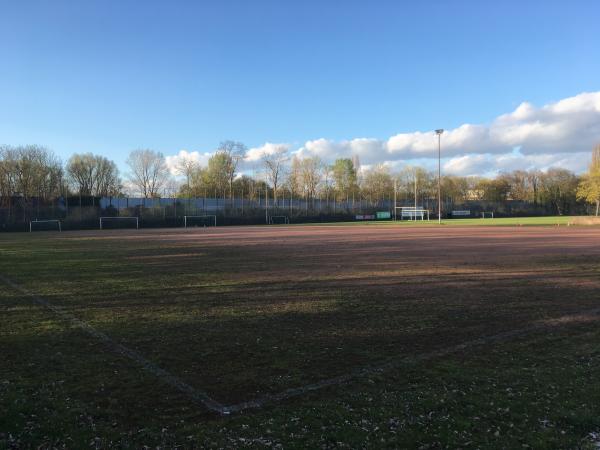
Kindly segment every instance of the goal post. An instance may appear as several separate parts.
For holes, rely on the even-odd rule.
[[[396,217],[397,215],[397,210],[400,210],[400,220],[418,220],[416,219],[425,220],[430,220],[430,211],[421,207],[404,207],[396,206]]]
[[[53,228],[53,230],[56,229],[60,232],[62,231],[61,221],[57,219],[49,220],[36,220],[38,219],[29,222],[29,232],[33,232],[34,228],[38,228],[37,225],[42,225],[40,224],[49,225],[56,225],[56,228]],[[44,229],[41,231],[48,231],[48,229]]]
[[[268,223],[272,225],[273,224],[288,224],[290,223],[289,218],[289,216],[283,215],[272,215],[274,216],[269,216],[269,220]]]
[[[99,217],[99,226],[100,230],[104,229],[107,223],[117,223],[121,221],[125,221],[125,223],[135,223],[135,229],[139,229],[139,217],[122,217],[124,216],[111,217],[105,216],[107,217]]]
[[[482,219],[491,218],[493,219],[494,217],[494,212],[492,211],[488,212],[483,212],[481,213]]]
[[[217,226],[217,215],[184,215],[184,229],[192,226]]]

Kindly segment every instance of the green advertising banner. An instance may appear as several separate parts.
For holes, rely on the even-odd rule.
[[[377,214],[376,215],[377,219],[391,219],[391,213],[388,211],[380,211],[375,213]]]

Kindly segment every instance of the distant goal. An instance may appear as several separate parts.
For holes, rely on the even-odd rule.
[[[217,215],[193,215],[187,216],[187,214],[184,218],[184,228],[193,227],[198,227],[217,226]]]
[[[275,215],[273,216],[269,216],[269,220],[268,223],[272,225],[273,224],[288,224],[290,223],[289,218],[289,216],[283,215]]]
[[[399,209],[401,214],[399,214],[400,220],[430,220],[430,211],[421,207],[400,207],[396,206],[396,215]]]
[[[62,232],[61,220],[37,220],[37,219],[29,222],[29,232],[38,231],[57,231]]]
[[[99,217],[99,226],[100,230],[110,228],[121,228],[123,227],[139,229],[139,217]]]
[[[494,212],[490,211],[491,212],[482,212],[481,214],[481,218],[484,219],[489,218],[493,219],[494,217]]]

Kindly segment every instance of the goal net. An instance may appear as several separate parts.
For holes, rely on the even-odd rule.
[[[289,224],[289,217],[284,215],[277,215],[273,216],[269,216],[269,224]]]
[[[400,220],[430,220],[430,211],[421,207],[396,207],[396,211],[400,210]]]
[[[494,219],[494,212],[482,212],[481,215],[483,219],[490,218]]]
[[[138,217],[99,217],[99,226],[101,230],[111,228],[109,229],[122,228],[134,228],[139,229],[139,221]]]
[[[217,215],[195,215],[193,216],[184,216],[184,228],[193,227],[198,227],[217,226]]]
[[[61,232],[62,230],[61,224],[60,220],[34,220],[29,222],[29,232],[38,231],[57,231]]]

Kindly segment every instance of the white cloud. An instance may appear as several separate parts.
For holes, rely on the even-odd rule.
[[[444,157],[458,158],[448,167],[462,167],[468,163],[472,168],[477,160],[481,165],[486,161],[498,159],[498,167],[506,159],[525,164],[543,164],[548,160],[558,163],[566,163],[574,167],[580,167],[579,159],[582,155],[573,158],[564,155],[579,153],[588,155],[594,144],[600,141],[600,92],[579,94],[538,108],[527,102],[522,103],[513,112],[499,116],[489,124],[465,124],[453,129],[446,130],[442,136],[442,149]],[[433,132],[416,131],[396,134],[387,140],[361,138],[338,142],[324,139],[308,141],[298,151],[303,156],[316,155],[326,159],[359,155],[364,162],[371,164],[387,161],[410,160],[418,158],[436,158],[437,140]],[[516,147],[522,155],[555,155],[555,158],[509,158]],[[505,155],[497,158],[485,157],[481,155]]]
[[[265,144],[259,147],[251,148],[246,152],[245,158],[244,158],[246,162],[251,163],[260,161],[263,157],[267,155],[271,155],[281,151],[288,151],[291,147],[291,145],[286,143],[274,143],[266,142]]]
[[[471,154],[453,157],[443,163],[443,170],[445,174],[459,175],[468,176],[472,175],[485,176],[493,176],[500,172],[508,172],[514,170],[523,170],[538,169],[544,171],[552,167],[558,167],[567,169],[577,172],[581,172],[585,170],[588,161],[590,157],[590,152],[562,153],[523,154],[517,151],[503,154]]]
[[[187,160],[196,162],[202,166],[206,166],[210,157],[215,153],[209,152],[202,153],[195,151],[180,150],[177,155],[167,156],[165,158],[167,166],[169,170],[172,175],[179,175],[177,169],[180,162]]]
[[[551,166],[565,167],[578,172],[584,170],[589,159],[592,147],[600,141],[600,91],[581,94],[539,107],[523,101],[514,111],[499,116],[489,124],[465,124],[445,131],[442,137],[442,153],[445,173],[490,175],[504,170],[525,169],[546,169]],[[322,138],[308,141],[294,150],[289,144],[278,144],[268,142],[247,152],[243,167],[254,167],[264,155],[274,152],[278,146],[282,145],[300,157],[317,156],[329,163],[337,158],[358,156],[363,165],[385,163],[394,170],[406,164],[421,165],[431,170],[437,167],[437,138],[433,131],[415,131],[393,135],[387,139],[369,138],[360,138],[338,141]],[[168,163],[173,166],[169,158],[192,157],[205,165],[211,153],[188,152],[183,150],[176,156],[168,158]]]

